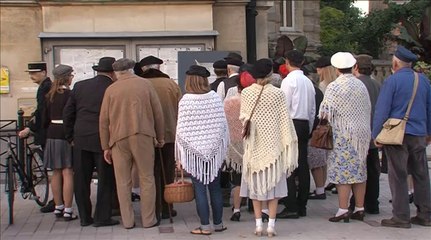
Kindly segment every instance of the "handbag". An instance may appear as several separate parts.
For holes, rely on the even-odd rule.
[[[164,198],[166,202],[170,204],[173,203],[180,203],[189,202],[193,200],[194,198],[194,191],[192,183],[185,181],[184,180],[184,175],[182,167],[181,169],[181,180],[177,181],[177,176],[175,176],[175,180],[174,183],[169,184],[165,185],[164,194]]]
[[[310,141],[310,146],[317,148],[325,149],[328,150],[332,150],[333,148],[333,137],[332,128],[328,121],[325,119],[321,119],[315,130],[312,132],[311,143]]]
[[[256,107],[259,101],[261,96],[264,89],[264,86],[262,86],[262,88],[259,94],[255,104],[250,115],[249,119],[246,120],[243,127],[242,136],[245,139],[249,137],[251,130],[251,123],[250,121],[254,113]]]
[[[390,118],[384,123],[381,131],[376,138],[376,141],[381,144],[388,145],[402,145],[404,137],[405,132],[406,124],[409,118],[409,114],[417,91],[418,85],[418,75],[416,72],[414,73],[415,77],[413,91],[412,95],[409,102],[405,115],[402,119],[394,118]]]

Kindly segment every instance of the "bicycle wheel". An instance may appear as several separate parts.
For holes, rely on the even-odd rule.
[[[8,195],[9,215],[9,224],[13,224],[14,221],[13,216],[14,195],[15,193],[14,183],[15,179],[14,172],[13,161],[12,157],[9,156],[7,159],[8,164],[7,167],[7,185]]]
[[[45,206],[47,202],[49,194],[49,180],[47,172],[43,165],[43,152],[39,149],[32,149],[32,157],[31,162],[32,170],[31,175],[33,189],[32,187],[32,194],[34,195],[34,199],[39,206]]]

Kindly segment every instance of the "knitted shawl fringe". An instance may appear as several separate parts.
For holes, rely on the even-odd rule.
[[[183,141],[177,138],[176,145],[176,149],[177,153],[176,155],[180,157],[182,166],[186,172],[190,173],[194,177],[199,181],[206,185],[210,183],[217,177],[225,156],[228,142],[226,142],[225,138],[221,137],[219,142],[218,147],[212,155],[207,157],[204,156],[200,153],[195,150]]]
[[[227,167],[233,170],[238,173],[242,173],[242,168],[243,162],[242,164],[243,150],[243,142],[241,141],[242,142],[233,143],[231,138],[231,141],[228,150],[228,156],[226,160],[226,163]]]

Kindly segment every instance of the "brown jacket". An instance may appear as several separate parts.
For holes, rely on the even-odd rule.
[[[157,77],[153,78],[147,78],[152,84],[156,91],[160,101],[162,107],[164,119],[165,127],[165,143],[174,143],[175,139],[176,127],[178,115],[178,104],[182,96],[181,91],[178,85],[171,79],[163,77]]]
[[[104,96],[100,113],[99,125],[101,142],[101,146],[103,150],[109,149],[118,141],[136,134],[142,134],[156,138],[159,140],[164,140],[164,122],[162,108],[158,96],[151,83],[147,80],[130,73],[122,76],[107,89]]]

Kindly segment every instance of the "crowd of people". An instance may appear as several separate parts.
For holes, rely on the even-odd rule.
[[[303,52],[292,50],[285,53],[283,65],[286,71],[279,71],[279,66],[270,59],[260,59],[252,64],[244,63],[241,55],[233,52],[212,65],[217,78],[212,84],[207,80],[211,73],[203,66],[193,65],[187,70],[183,95],[177,83],[159,69],[164,60],[149,55],[136,63],[132,59],[104,57],[93,68],[98,74],[93,78],[80,81],[70,90],[73,73],[72,66],[60,64],[52,71],[54,78],[52,82],[47,76],[46,63],[29,63],[28,70],[31,79],[39,85],[35,118],[19,135],[25,138],[31,131],[35,134],[37,143],[43,146],[45,167],[53,170],[51,185],[54,198],[51,205],[41,209],[67,221],[79,219],[81,226],[111,226],[121,223],[111,217],[119,210],[124,228],[128,229],[136,227],[132,201],[139,197],[143,228],[149,228],[160,225],[160,220],[178,214],[163,198],[164,185],[174,182],[175,166],[190,174],[200,226],[192,230],[191,234],[208,235],[228,229],[223,221],[223,206],[230,206],[229,199],[233,202],[231,221],[240,221],[242,199],[250,199],[255,218],[255,235],[260,236],[264,233],[271,237],[276,235],[275,222],[277,218],[297,219],[307,215],[307,200],[326,200],[326,189],[338,193],[339,208],[328,220],[334,222],[355,220],[363,221],[366,214],[379,214],[379,184],[380,168],[379,147],[387,160],[389,183],[392,195],[393,217],[381,221],[381,226],[407,228],[414,224],[431,227],[430,181],[425,150],[431,139],[431,86],[425,75],[414,73],[411,67],[418,57],[404,47],[398,46],[392,60],[393,73],[382,85],[371,77],[373,69],[372,57],[342,52],[319,58],[315,64],[318,78],[313,81],[303,66],[305,60]],[[388,118],[403,118],[413,91],[416,74],[418,86],[406,127],[403,145],[384,145],[375,140]],[[333,132],[333,149],[327,150],[310,146],[310,136],[321,122],[329,122]],[[95,168],[98,179],[96,205],[93,216],[90,196],[90,184]],[[417,208],[417,216],[410,218],[408,177],[410,173],[414,187],[413,200]],[[317,188],[310,192],[310,171]],[[78,215],[72,209],[73,195],[76,202]],[[277,214],[278,203],[284,204],[284,209]],[[268,225],[265,231],[262,224],[267,221]]]

